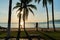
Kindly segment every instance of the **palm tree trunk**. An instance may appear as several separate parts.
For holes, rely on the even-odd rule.
[[[24,32],[25,30],[25,14],[26,12],[24,7],[24,9]]]
[[[21,14],[19,14],[19,27],[18,29],[17,40],[21,39],[20,38],[20,28],[21,18]]]
[[[12,0],[9,0],[9,10],[8,19],[8,23],[7,32],[7,36],[6,40],[9,40],[10,35],[10,31],[11,23],[11,12],[12,4]]]
[[[48,9],[47,5],[46,4],[46,8],[47,16],[47,29],[49,29],[49,20]]]
[[[24,32],[25,30],[25,19],[24,21]]]
[[[52,17],[53,27],[54,31],[56,31],[55,28],[54,17],[54,4],[53,0],[52,1]]]

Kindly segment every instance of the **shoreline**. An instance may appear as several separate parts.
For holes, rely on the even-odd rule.
[[[48,28],[50,29],[44,28],[38,28],[39,31],[53,31],[53,28]],[[27,32],[28,31],[36,31],[36,28],[25,28]],[[11,28],[11,31],[18,31],[18,28]],[[0,29],[0,31],[8,31],[5,29]],[[60,31],[60,28],[56,28],[56,31]],[[24,28],[21,28],[21,31],[24,31]]]

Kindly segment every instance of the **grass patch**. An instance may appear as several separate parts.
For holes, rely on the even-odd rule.
[[[7,33],[5,31],[1,31],[0,33],[0,37],[6,37]]]
[[[57,40],[60,40],[60,32],[44,32],[44,33]]]
[[[44,32],[40,31],[42,32],[36,31],[27,31],[28,34],[38,34],[42,37],[47,40],[49,39],[46,35],[50,36],[51,37],[57,40],[60,40],[60,31],[58,32]],[[6,37],[7,33],[5,32],[0,32],[0,37]],[[20,37],[26,37],[27,36],[24,31],[21,31]],[[17,31],[13,31],[12,33],[11,31],[11,36],[16,37],[17,35]],[[45,35],[43,34],[47,34]]]

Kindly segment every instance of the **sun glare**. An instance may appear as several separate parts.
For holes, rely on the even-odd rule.
[[[23,22],[22,21],[20,25],[23,26]]]
[[[21,11],[21,14],[23,14],[23,11]]]

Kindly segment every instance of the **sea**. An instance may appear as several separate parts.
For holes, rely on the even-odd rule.
[[[25,28],[34,28],[36,27],[36,22],[26,22],[25,24]],[[47,28],[47,22],[38,22],[38,27],[41,28]],[[11,28],[18,28],[18,23],[11,23]],[[0,23],[0,26],[3,27],[7,28],[8,27],[8,23]],[[60,28],[60,22],[55,22],[55,26],[56,28]],[[49,22],[49,28],[53,28],[53,26],[52,22]],[[24,28],[23,26],[20,28]]]

